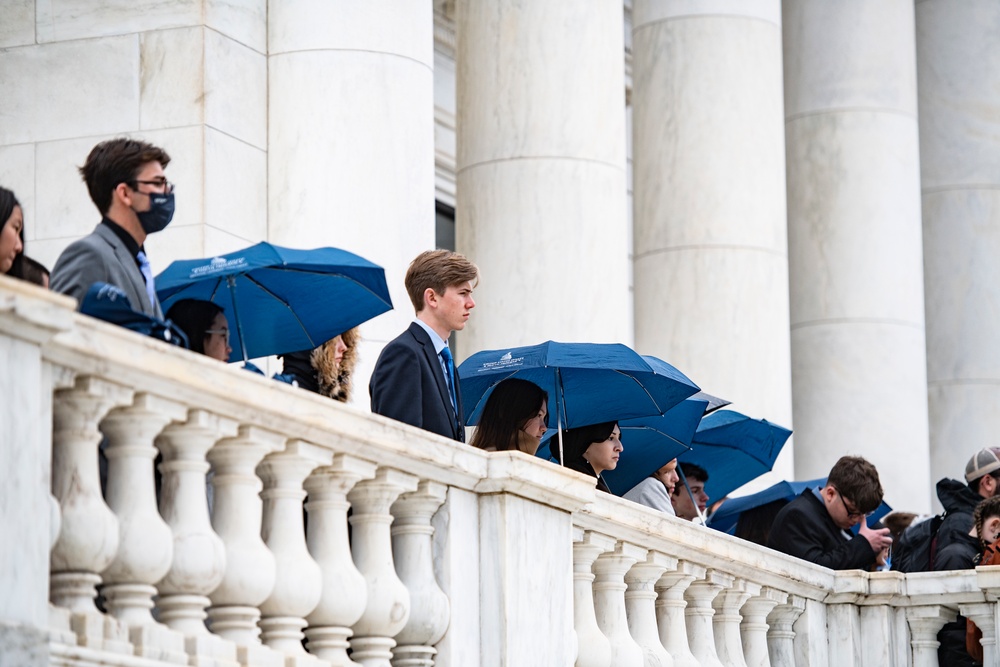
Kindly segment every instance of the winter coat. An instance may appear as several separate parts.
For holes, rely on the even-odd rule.
[[[963,541],[967,538],[973,524],[973,513],[976,507],[983,499],[979,494],[973,491],[964,483],[951,479],[942,479],[937,484],[937,495],[945,511],[945,517],[940,526],[936,535],[935,560],[933,566],[934,570],[948,569],[939,566],[937,555],[950,544]]]
[[[341,402],[349,401],[352,388],[352,377],[357,361],[357,348],[361,338],[357,327],[342,333],[341,338],[347,348],[338,368],[335,357],[336,353],[336,346],[333,339],[312,350],[306,350],[283,355],[283,372],[287,375],[293,375],[299,387]]]
[[[807,488],[780,511],[776,517],[769,537],[768,546],[773,549],[835,570],[860,569],[868,570],[875,561],[877,555],[866,538],[858,534],[847,540],[845,532],[834,523],[822,500],[815,495],[813,489]]]

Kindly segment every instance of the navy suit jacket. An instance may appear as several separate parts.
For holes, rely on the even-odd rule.
[[[458,417],[452,407],[446,380],[432,342],[425,330],[412,322],[406,331],[385,346],[378,359],[369,386],[372,412],[376,413],[461,442],[465,441],[461,394],[457,371],[455,376]]]

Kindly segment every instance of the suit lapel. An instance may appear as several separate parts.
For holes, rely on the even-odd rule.
[[[451,418],[452,423],[455,424],[457,420],[453,409],[451,405],[451,400],[450,395],[439,358],[434,349],[433,344],[425,331],[415,323],[411,325],[411,332],[422,348],[425,356],[431,368],[437,384],[439,391],[440,398]]]

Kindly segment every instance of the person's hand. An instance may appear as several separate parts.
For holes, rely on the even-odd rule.
[[[874,530],[868,527],[866,521],[862,521],[858,533],[868,540],[874,552],[878,553],[888,548],[892,543],[892,539],[889,534],[889,529],[885,528]]]

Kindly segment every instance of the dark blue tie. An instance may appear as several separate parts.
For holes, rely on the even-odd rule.
[[[446,378],[453,409],[457,415],[457,404],[454,381],[454,369],[453,358],[449,349],[446,345],[442,350],[440,354],[445,363],[446,369]]]

